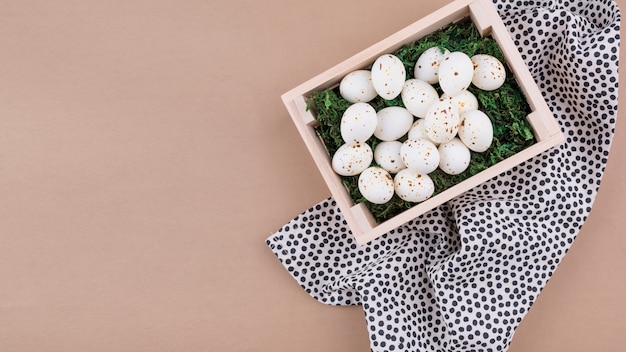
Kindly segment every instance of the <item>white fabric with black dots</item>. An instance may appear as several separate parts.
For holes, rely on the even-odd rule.
[[[367,323],[371,349],[377,352],[400,351],[506,351],[517,327],[571,246],[592,207],[608,157],[616,121],[617,103],[620,13],[616,4],[608,0],[562,1],[494,1],[497,9],[566,136],[566,142],[475,188],[364,246],[357,246],[333,200],[327,199],[305,211],[267,239],[267,244],[292,276],[315,299],[330,305],[362,305]]]

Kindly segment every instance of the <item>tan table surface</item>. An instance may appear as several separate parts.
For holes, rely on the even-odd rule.
[[[298,213],[329,195],[281,102],[282,93],[432,11],[448,1],[373,1],[131,0],[1,1],[0,6],[0,263],[0,350],[11,352],[58,351],[153,351],[369,351],[368,335],[361,307],[330,307],[313,300],[291,279],[264,243],[264,239]],[[589,219],[566,258],[517,331],[510,351],[623,351],[626,340],[626,273],[625,201],[626,129],[620,120],[602,187]]]

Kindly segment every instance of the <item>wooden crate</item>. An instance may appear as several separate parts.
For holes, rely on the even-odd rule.
[[[558,144],[564,140],[564,136],[541,94],[528,69],[494,7],[490,0],[456,0],[430,14],[298,86],[282,95],[282,99],[313,159],[338,205],[357,243],[364,244],[419,216],[435,207]],[[314,129],[317,123],[314,113],[306,109],[306,98],[311,92],[319,91],[336,86],[346,74],[358,69],[367,69],[379,55],[393,52],[405,45],[416,41],[428,34],[467,17],[472,20],[483,37],[488,35],[497,42],[509,67],[526,98],[532,112],[527,116],[536,138],[536,143],[511,157],[420,203],[386,221],[377,224],[369,210],[363,203],[355,204],[341,180],[331,167],[331,157]]]

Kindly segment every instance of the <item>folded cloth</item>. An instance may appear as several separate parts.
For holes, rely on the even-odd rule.
[[[289,272],[311,296],[323,303],[334,305],[363,305],[372,351],[507,351],[515,330],[569,249],[591,209],[607,162],[617,115],[619,35],[620,14],[616,3],[607,0],[585,1],[519,1],[493,0],[498,11],[566,136],[566,142],[510,170],[363,246],[357,246],[333,198],[324,200],[299,215],[267,239],[267,244]]]

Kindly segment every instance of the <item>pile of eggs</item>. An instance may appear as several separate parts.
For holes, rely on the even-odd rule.
[[[485,54],[478,54],[471,57],[462,52],[433,47],[425,51],[415,63],[414,78],[407,79],[405,66],[399,58],[391,54],[386,54],[377,58],[369,70],[357,70],[348,74],[340,81],[339,94],[351,104],[342,115],[340,130],[344,144],[340,146],[332,157],[332,168],[338,174],[344,176],[358,176],[358,188],[364,198],[375,204],[385,204],[396,194],[402,199],[409,202],[421,202],[431,197],[436,188],[429,174],[438,168],[447,174],[456,175],[467,169],[471,156],[470,151],[483,152],[490,147],[493,137],[493,127],[488,116],[480,110],[477,99],[467,88],[472,84],[477,88],[488,91],[496,90],[504,83],[506,76],[504,65],[495,57]],[[404,106],[390,106],[377,111],[368,103],[378,96],[390,100],[401,97]],[[373,135],[380,141],[373,150],[367,142]],[[443,94],[439,95],[433,84],[438,84]],[[406,136],[405,142],[398,141]]]

